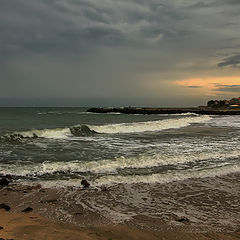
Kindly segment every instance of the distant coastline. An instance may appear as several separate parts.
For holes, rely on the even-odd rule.
[[[207,106],[192,107],[178,108],[172,108],[164,107],[166,108],[136,107],[123,107],[101,108],[96,108],[98,107],[88,109],[87,112],[98,113],[111,113],[134,114],[141,114],[145,115],[156,114],[176,114],[193,113],[203,115],[240,115],[240,97],[238,98],[233,98],[229,100],[211,100],[207,102]]]
[[[143,108],[135,107],[127,107],[107,108],[99,108],[95,107],[97,108],[91,108],[87,110],[87,112],[98,113],[112,113],[133,114],[141,114],[145,115],[156,114],[182,114],[191,112],[192,113],[203,115],[240,115],[240,109],[215,109],[207,107],[184,108],[155,108],[141,107]]]

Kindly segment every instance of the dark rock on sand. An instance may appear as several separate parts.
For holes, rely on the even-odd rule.
[[[5,229],[1,226],[0,226],[0,230]]]
[[[1,204],[0,205],[0,209],[6,209],[4,210],[9,211],[11,208],[7,205],[3,203]]]
[[[187,217],[183,216],[179,218],[178,217],[177,221],[183,223],[189,223],[190,221]]]
[[[21,212],[23,212],[27,213],[32,211],[33,209],[30,207],[28,207]]]
[[[0,186],[7,186],[10,182],[6,177],[2,177],[0,180]]]
[[[85,179],[81,181],[81,186],[82,184],[84,189],[85,189],[90,187],[90,183],[86,180]]]

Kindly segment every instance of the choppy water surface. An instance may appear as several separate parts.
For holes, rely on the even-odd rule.
[[[80,183],[76,179],[86,178],[91,181],[93,185],[105,185],[121,183],[163,183],[191,178],[199,178],[212,177],[240,171],[239,161],[240,149],[239,141],[240,137],[240,121],[239,116],[202,116],[194,114],[174,115],[153,115],[149,116],[137,115],[107,114],[95,114],[87,113],[85,108],[1,108],[0,113],[0,174],[9,174],[14,175],[20,180],[25,181],[29,180],[42,181],[47,185],[75,185]]]

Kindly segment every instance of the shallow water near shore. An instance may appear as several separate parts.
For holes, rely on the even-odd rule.
[[[61,199],[65,199],[58,206],[58,215],[52,214],[55,218],[66,218],[71,222],[78,222],[82,215],[75,215],[79,207],[89,213],[99,216],[99,222],[123,222],[127,221],[138,226],[149,226],[156,228],[157,219],[166,221],[173,225],[180,224],[175,220],[183,215],[189,218],[192,226],[202,228],[213,227],[217,229],[230,228],[235,229],[239,224],[239,214],[240,130],[240,116],[201,116],[196,114],[152,115],[96,114],[86,112],[86,108],[0,108],[0,175],[12,174],[15,183],[32,185],[39,183],[48,189],[55,189]],[[87,179],[93,187],[86,191],[80,190],[82,179]],[[108,188],[106,192],[100,190],[104,186]],[[185,224],[184,228],[190,227]]]

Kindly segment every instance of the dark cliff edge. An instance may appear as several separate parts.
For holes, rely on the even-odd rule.
[[[189,113],[189,112],[197,114],[208,115],[240,115],[240,109],[219,109],[199,108],[141,108],[127,107],[123,107],[121,108],[91,108],[87,110],[87,112],[96,113],[112,113],[133,114],[142,114],[146,115],[155,114],[176,114]]]

